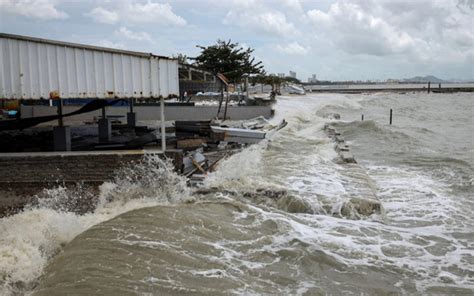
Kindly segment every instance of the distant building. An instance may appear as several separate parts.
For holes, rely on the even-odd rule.
[[[285,73],[279,73],[276,75],[280,78],[284,78],[285,77]]]
[[[289,71],[289,77],[296,78],[296,72],[293,71]]]
[[[400,81],[397,79],[388,79],[387,78],[386,83],[393,84],[398,84]]]
[[[316,74],[312,74],[312,77],[308,78],[308,83],[314,83],[318,82]]]

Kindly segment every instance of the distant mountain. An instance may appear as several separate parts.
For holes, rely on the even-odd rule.
[[[423,76],[418,76],[411,78],[401,80],[404,82],[415,83],[429,83],[427,82],[436,83],[447,83],[448,81],[443,80],[431,75],[430,75],[422,77]]]

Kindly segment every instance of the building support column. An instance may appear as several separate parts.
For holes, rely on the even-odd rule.
[[[135,127],[136,125],[136,112],[135,114],[133,107],[134,109],[134,102],[133,98],[130,98],[129,100],[129,104],[130,108],[129,111],[131,111],[127,113],[127,125],[130,127]]]
[[[111,121],[106,115],[106,110],[104,106],[102,109],[102,118],[98,120],[100,121],[98,122],[99,142],[102,142],[100,143],[109,142],[111,139],[111,132],[112,130],[111,125]]]
[[[164,103],[164,99],[162,96],[160,100],[161,124],[161,147],[163,152],[167,151],[166,150],[166,138],[165,121],[165,116],[164,107],[165,109]]]
[[[53,128],[53,135],[54,151],[71,151],[71,132],[69,126],[64,126],[63,115],[63,102],[60,98],[58,99],[57,114],[59,115],[58,122],[58,126]]]

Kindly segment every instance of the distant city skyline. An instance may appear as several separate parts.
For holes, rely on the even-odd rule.
[[[255,49],[254,56],[263,62],[267,73],[287,73],[291,70],[298,74],[297,78],[303,81],[317,72],[319,80],[375,80],[400,79],[418,76],[432,75],[445,79],[474,80],[474,32],[473,27],[474,11],[468,1],[423,0],[410,2],[403,0],[388,1],[362,0],[353,1],[335,0],[231,0],[227,1],[209,0],[194,1],[188,0],[96,0],[70,1],[60,0],[25,1],[2,0],[0,4],[0,31],[8,33],[152,53],[171,56],[181,53],[192,57],[199,53],[198,45],[212,45],[219,38],[239,42],[242,46]]]

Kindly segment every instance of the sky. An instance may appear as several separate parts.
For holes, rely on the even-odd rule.
[[[287,73],[291,70],[297,72],[297,78],[305,81],[314,73],[319,80],[378,80],[407,78],[415,76],[434,75],[443,79],[474,80],[474,0],[357,0],[351,1],[331,0],[114,0],[0,0],[0,32],[153,53],[159,55],[172,56],[181,53],[191,57],[200,54],[196,45],[213,45],[217,39],[231,40],[254,50],[254,56],[263,63],[268,73]]]

